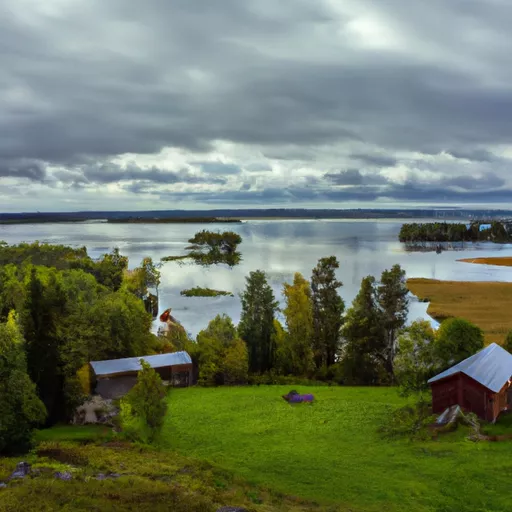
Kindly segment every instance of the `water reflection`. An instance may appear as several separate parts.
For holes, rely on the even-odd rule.
[[[340,262],[338,277],[344,284],[341,292],[347,304],[356,296],[362,277],[371,274],[376,276],[397,262],[404,267],[409,277],[421,277],[456,280],[485,280],[512,281],[512,268],[486,266],[457,262],[456,259],[476,257],[499,252],[500,256],[512,255],[512,246],[481,243],[466,246],[463,251],[437,253],[433,252],[407,252],[396,239],[402,222],[394,220],[344,220],[328,221],[294,220],[290,221],[253,221],[229,226],[229,229],[239,233],[243,239],[241,246],[242,262],[236,267],[215,266],[207,268],[192,264],[180,266],[176,263],[168,263],[163,266],[160,293],[160,312],[171,306],[173,313],[192,334],[197,334],[217,313],[228,313],[237,323],[240,313],[240,302],[238,296],[245,286],[245,277],[251,270],[262,269],[267,271],[276,296],[282,301],[281,289],[283,281],[292,281],[294,272],[302,272],[308,279],[320,256],[336,255]],[[194,233],[203,229],[223,230],[225,226],[164,224],[126,224],[84,223],[80,224],[48,224],[0,226],[0,238],[9,243],[37,240],[79,246],[86,245],[91,256],[96,257],[118,246],[123,254],[130,258],[130,268],[138,265],[144,256],[150,256],[157,262],[162,256],[185,254],[184,250]],[[180,297],[180,290],[195,286],[232,291],[236,297],[198,298]],[[412,301],[410,319],[425,316],[427,304]]]

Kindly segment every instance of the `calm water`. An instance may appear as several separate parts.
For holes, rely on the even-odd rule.
[[[150,256],[157,262],[162,256],[183,254],[188,239],[201,229],[232,229],[242,236],[243,242],[240,248],[244,260],[240,265],[232,269],[222,267],[202,268],[198,266],[167,263],[162,267],[162,281],[160,291],[160,310],[172,307],[173,313],[194,336],[218,313],[227,313],[238,323],[240,312],[240,303],[237,293],[243,290],[246,276],[251,270],[262,269],[267,272],[276,295],[281,300],[282,282],[292,281],[294,272],[301,272],[308,278],[319,257],[336,255],[340,263],[338,277],[344,284],[341,293],[347,304],[356,296],[362,277],[371,274],[376,276],[397,262],[404,267],[408,276],[456,280],[481,280],[512,281],[512,268],[484,266],[457,262],[456,259],[492,255],[512,256],[512,245],[500,245],[485,243],[473,245],[462,251],[435,253],[406,253],[397,238],[402,221],[388,220],[371,221],[361,220],[322,221],[314,220],[279,220],[275,221],[249,221],[243,224],[223,225],[185,225],[173,224],[163,225],[111,224],[94,222],[75,224],[0,225],[0,239],[11,244],[36,240],[78,246],[86,246],[91,256],[96,257],[117,247],[130,259],[130,267],[137,266],[144,256]],[[236,297],[200,298],[180,297],[179,290],[199,286],[232,291]],[[426,305],[413,300],[410,309],[410,320],[425,316]]]

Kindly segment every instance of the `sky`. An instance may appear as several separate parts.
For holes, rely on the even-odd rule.
[[[345,0],[0,0],[0,212],[33,211],[331,207],[335,208],[443,205],[509,207],[512,203],[512,67],[510,63],[512,4],[509,0],[432,0],[428,2]]]

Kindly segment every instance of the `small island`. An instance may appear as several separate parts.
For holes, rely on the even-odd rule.
[[[194,288],[182,290],[179,294],[186,297],[210,297],[227,296],[234,297],[233,293],[226,291],[211,289],[210,288],[194,287]]]
[[[512,242],[512,222],[498,221],[487,222],[473,221],[474,222],[462,223],[435,222],[429,223],[406,223],[402,225],[399,234],[399,241],[406,244],[411,248],[424,248],[439,249],[442,244],[489,241],[496,243],[508,243]]]

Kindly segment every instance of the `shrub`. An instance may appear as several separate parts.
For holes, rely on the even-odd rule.
[[[156,432],[162,425],[167,409],[167,403],[165,399],[166,389],[159,375],[148,363],[141,359],[141,364],[142,368],[139,372],[136,384],[121,402],[121,416],[125,420],[123,428],[134,429],[140,432],[148,430],[149,438],[151,440]]]

